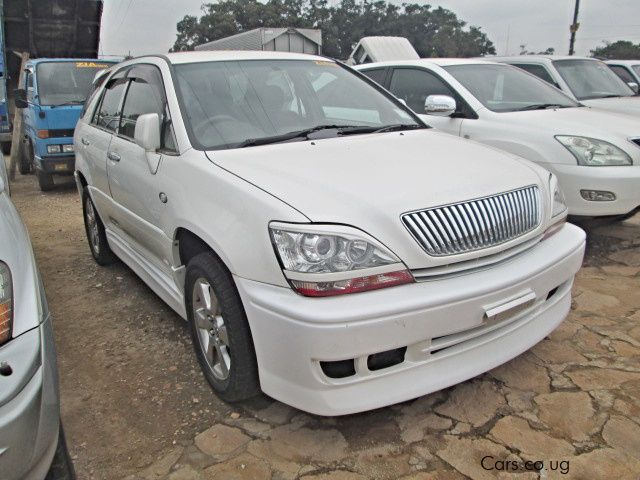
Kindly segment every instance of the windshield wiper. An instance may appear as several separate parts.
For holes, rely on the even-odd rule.
[[[58,104],[52,104],[51,107],[57,107],[71,105],[82,105],[86,102],[83,100],[73,100],[65,102]]]
[[[541,110],[551,108],[562,108],[566,107],[560,104],[544,103],[540,103],[542,104],[533,104],[517,109],[517,111],[537,110]]]
[[[345,125],[320,125],[317,126],[301,130],[289,132],[277,135],[258,138],[250,138],[235,145],[235,148],[242,148],[252,146],[256,146],[284,142],[298,138],[306,138],[311,134],[323,130],[348,128],[351,126]]]
[[[289,141],[299,138],[308,139],[314,133],[326,130],[336,130],[337,135],[345,135],[369,133],[378,133],[408,129],[426,128],[417,124],[394,124],[381,127],[345,125],[321,125],[305,129],[267,137],[248,139],[234,146],[237,148],[264,145]]]

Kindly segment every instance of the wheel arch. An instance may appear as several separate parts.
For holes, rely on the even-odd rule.
[[[174,236],[173,249],[174,265],[184,267],[186,267],[190,260],[197,255],[207,252],[213,254],[230,273],[233,273],[227,261],[223,256],[219,255],[215,248],[208,242],[199,235],[188,228],[184,227],[179,227],[175,229]]]

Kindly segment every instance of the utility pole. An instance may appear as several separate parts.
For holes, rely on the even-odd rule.
[[[570,56],[574,54],[575,37],[580,25],[578,21],[578,17],[579,11],[580,0],[575,0],[575,4],[573,22],[570,28],[571,35],[570,37],[570,41],[569,54]]]

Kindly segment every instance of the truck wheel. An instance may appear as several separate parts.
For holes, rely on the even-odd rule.
[[[22,155],[20,155],[20,159],[18,167],[19,171],[22,175],[26,175],[31,173],[34,167],[35,163],[33,148],[30,142],[27,142],[22,149]]]
[[[10,154],[11,148],[11,142],[1,142],[1,149],[3,154],[8,155]]]
[[[83,210],[83,214],[86,233],[91,252],[95,260],[99,265],[104,266],[113,263],[115,257],[110,248],[107,241],[104,225],[99,216],[86,187],[82,191]]]
[[[69,454],[64,433],[62,426],[60,426],[58,443],[50,469],[45,478],[45,480],[75,480],[76,477],[72,461]]]
[[[38,182],[40,190],[44,192],[49,191],[53,189],[55,185],[54,183],[52,174],[43,171],[39,169],[36,170],[36,175]]]
[[[185,284],[185,299],[192,340],[197,358],[207,381],[220,398],[228,402],[234,402],[248,399],[256,395],[260,390],[256,357],[250,330],[244,309],[231,275],[219,259],[211,253],[202,253],[191,259],[187,266]]]

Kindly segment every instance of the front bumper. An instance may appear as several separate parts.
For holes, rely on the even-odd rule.
[[[0,348],[0,362],[7,362],[13,369],[12,375],[0,378],[0,387],[4,401],[0,405],[0,472],[3,480],[40,480],[44,479],[50,467],[57,445],[60,421],[59,412],[59,397],[56,359],[50,318],[37,327],[19,336]]]
[[[75,167],[75,155],[62,155],[58,156],[46,156],[42,157],[36,156],[36,168],[45,172],[53,174],[73,174]]]
[[[576,226],[567,224],[551,237],[510,259],[486,269],[456,276],[364,293],[319,299],[302,297],[289,289],[235,277],[251,328],[258,362],[261,387],[266,394],[300,409],[319,415],[341,415],[368,410],[408,400],[448,387],[498,366],[523,352],[541,340],[561,323],[570,309],[572,280],[582,264],[586,234]],[[535,302],[525,310],[491,327],[482,324],[488,306],[519,296],[535,294]],[[367,356],[406,347],[404,361],[391,367],[373,371],[367,368]],[[346,378],[330,378],[323,373],[320,362],[345,360],[354,359],[356,374]]]
[[[600,216],[623,215],[628,213],[640,206],[640,165],[628,166],[594,167],[553,164],[546,166],[557,175],[564,194],[570,215],[583,216]],[[581,197],[580,190],[593,190],[613,192],[616,196],[616,201],[588,201]]]

